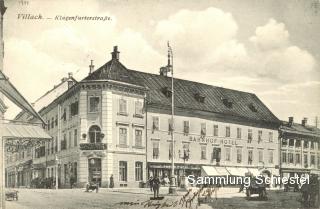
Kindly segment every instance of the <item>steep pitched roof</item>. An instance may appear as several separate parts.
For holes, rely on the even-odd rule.
[[[261,121],[273,123],[279,123],[279,121],[275,115],[263,104],[255,94],[228,89],[191,81],[180,79],[174,79],[175,95],[175,106],[179,108],[183,108],[215,113],[243,118],[253,121]],[[171,106],[171,97],[166,96],[163,92],[164,87],[165,88],[171,89],[171,77],[137,71],[128,69],[116,59],[113,59],[101,67],[81,81],[84,82],[98,80],[112,80],[145,87],[149,90],[148,95],[149,104],[164,106]],[[204,102],[199,102],[195,97],[196,94],[200,95],[204,98]]]

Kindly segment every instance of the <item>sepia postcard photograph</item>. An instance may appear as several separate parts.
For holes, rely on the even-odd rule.
[[[0,209],[181,209],[320,209],[320,0],[70,0],[0,0]]]

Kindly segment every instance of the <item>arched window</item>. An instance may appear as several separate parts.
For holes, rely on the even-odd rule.
[[[94,125],[90,127],[89,130],[89,135],[90,143],[100,143],[101,141],[101,130],[99,126],[95,125]]]

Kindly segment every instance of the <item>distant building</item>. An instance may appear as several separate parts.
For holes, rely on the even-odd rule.
[[[282,124],[280,128],[280,140],[281,142],[280,147],[281,151],[280,160],[280,171],[282,176],[299,176],[307,174],[314,173],[320,175],[320,129],[313,126],[307,125],[307,118],[304,118],[300,124],[294,122],[294,117],[289,117],[289,121],[282,121]]]
[[[111,175],[113,176],[115,187],[137,187],[141,182],[145,182],[149,176],[157,175],[163,177],[170,174],[170,159],[175,156],[176,176],[181,176],[191,174],[199,175],[203,172],[213,171],[220,175],[243,175],[249,171],[255,174],[262,173],[269,175],[279,175],[279,152],[278,133],[279,121],[263,103],[254,94],[222,88],[175,78],[175,98],[176,111],[174,125],[170,122],[171,109],[171,79],[165,72],[160,75],[140,72],[126,68],[119,60],[119,51],[115,46],[111,60],[96,70],[91,62],[89,69],[89,75],[80,82],[76,82],[56,98],[45,104],[39,112],[49,125],[45,129],[53,137],[52,141],[35,146],[31,152],[33,176],[42,178],[55,177],[57,172],[61,186],[69,186],[71,181],[82,187],[87,182],[98,182],[104,187],[108,186]],[[170,147],[172,130],[174,130],[176,151],[174,155]],[[21,112],[15,119],[32,120]],[[188,160],[179,159],[184,156],[188,156]],[[50,93],[42,97],[44,101]]]

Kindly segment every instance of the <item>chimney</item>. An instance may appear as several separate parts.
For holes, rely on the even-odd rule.
[[[94,70],[93,59],[92,61],[91,59],[91,64],[89,66],[89,76]]]
[[[307,122],[307,118],[305,118],[307,117],[303,118],[302,122],[302,126],[306,126]]]
[[[73,73],[71,71],[70,73],[69,71],[68,76],[69,79],[73,77]]]
[[[112,60],[119,60],[119,54],[120,52],[118,50],[118,46],[114,46],[113,51],[111,54],[112,56]]]
[[[289,126],[293,126],[292,125],[294,121],[294,117],[289,117]]]

